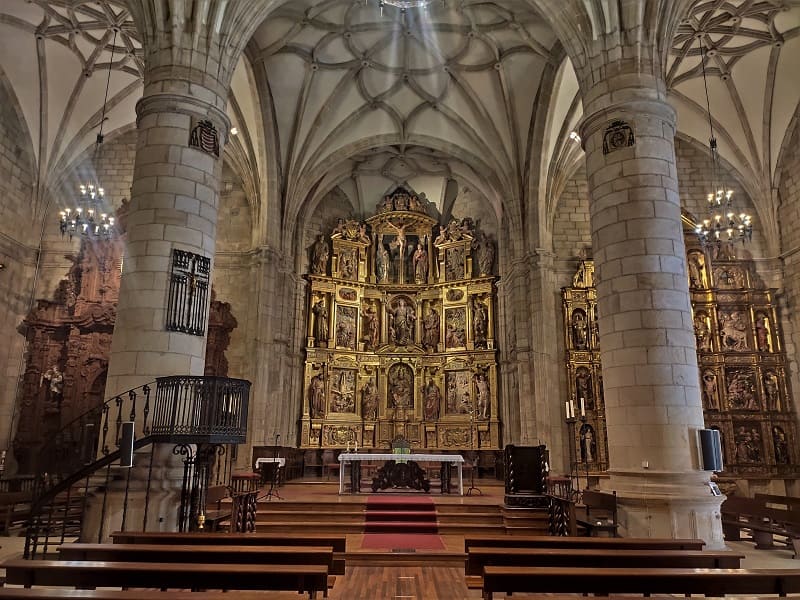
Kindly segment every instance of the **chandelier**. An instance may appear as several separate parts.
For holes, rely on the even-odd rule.
[[[714,135],[713,124],[705,65],[705,54],[702,42],[702,32],[698,36],[700,50],[702,73],[705,91],[710,132],[709,145],[712,163],[711,172],[711,190],[706,196],[707,208],[707,215],[695,228],[695,232],[701,244],[705,247],[717,246],[738,241],[746,242],[751,240],[753,228],[750,215],[742,210],[738,210],[733,200],[733,190],[726,187],[724,179],[724,172],[719,163],[717,141]]]
[[[88,183],[79,185],[79,192],[75,206],[66,208],[59,212],[59,227],[62,238],[66,233],[71,240],[76,233],[89,237],[100,239],[107,239],[112,237],[115,233],[114,225],[115,221],[114,217],[109,215],[106,209],[105,195],[104,188],[97,184]],[[98,132],[96,137],[95,154],[98,155],[104,140],[103,129],[107,114],[109,90],[117,36],[119,30],[115,26],[110,56],[105,94]]]
[[[60,230],[62,237],[67,233],[71,241],[76,232],[88,237],[109,238],[114,234],[114,217],[105,212],[105,196],[104,189],[93,184],[82,184],[78,187],[80,191],[75,208],[67,208],[59,212],[60,220]]]
[[[405,11],[409,9],[426,8],[435,0],[377,0],[377,3],[380,8],[382,13],[385,6],[391,6],[400,9],[401,11]],[[441,4],[444,6],[446,0],[441,0]],[[370,0],[365,0],[365,4],[368,4]]]

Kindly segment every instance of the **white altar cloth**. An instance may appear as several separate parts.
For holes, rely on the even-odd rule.
[[[412,460],[416,462],[448,462],[455,463],[458,469],[458,483],[459,495],[463,495],[463,477],[462,466],[465,461],[461,455],[457,454],[433,454],[411,453],[359,453],[341,452],[338,458],[341,464],[339,471],[339,494],[344,494],[344,473],[347,462],[382,461],[394,460],[395,461]]]

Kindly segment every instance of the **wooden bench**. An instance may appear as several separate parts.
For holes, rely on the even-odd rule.
[[[509,594],[517,592],[542,593],[566,593],[604,595],[621,593],[638,594],[702,594],[713,596],[756,594],[776,594],[781,596],[800,592],[800,570],[740,569],[594,568],[542,567],[516,567],[488,566],[484,568],[483,595],[485,600],[491,600],[495,592]]]
[[[507,536],[481,536],[465,537],[464,544],[466,554],[474,546],[487,547],[532,548],[599,548],[641,550],[702,550],[705,543],[702,539],[641,538],[601,538],[538,536]]]
[[[716,552],[697,550],[623,550],[614,548],[610,549],[570,549],[471,547],[467,558],[466,575],[471,576],[481,576],[484,566],[521,566],[542,567],[547,566],[570,567],[581,567],[586,566],[610,568],[628,567],[647,568],[739,568],[744,555],[726,551]]]
[[[229,545],[175,545],[153,544],[95,544],[73,543],[59,546],[58,549],[61,560],[82,561],[184,563],[245,564],[288,564],[301,565],[305,564],[324,565],[332,572],[333,566],[333,548],[329,546],[251,546]]]
[[[7,535],[13,526],[24,524],[28,519],[30,515],[30,505],[32,498],[31,492],[23,491],[18,492],[4,492],[0,493],[0,534]]]
[[[582,494],[583,514],[578,514],[576,518],[577,524],[586,530],[587,535],[592,537],[601,532],[609,533],[613,537],[618,537],[618,520],[616,492],[610,493],[589,490],[585,490]]]
[[[65,586],[86,588],[103,587],[127,588],[192,589],[278,590],[290,590],[308,594],[313,600],[319,590],[327,595],[328,569],[323,565],[257,565],[168,563],[164,564],[125,562],[28,560],[15,559],[7,561],[0,566],[6,570],[6,583],[28,587],[35,586]]]
[[[217,531],[221,522],[231,518],[232,508],[232,504],[223,501],[230,498],[230,489],[226,486],[225,485],[209,486],[206,494],[205,527],[212,532]]]
[[[115,532],[110,535],[115,544],[130,544],[207,545],[268,546],[280,545],[285,546],[329,546],[333,548],[334,558],[331,574],[340,575],[345,573],[345,563],[344,556],[346,545],[346,540],[345,536],[325,535],[298,535],[274,533],[253,533],[247,534],[225,533],[188,533],[166,532]]]
[[[80,598],[94,600],[231,600],[233,594],[221,591],[189,592],[175,591],[133,590],[78,590],[63,588],[7,588],[0,588],[0,600],[42,600]],[[235,596],[236,600],[265,600],[265,591],[236,591]],[[274,597],[271,593],[266,598]]]
[[[753,498],[756,500],[762,502],[770,508],[779,508],[787,510],[800,511],[800,498],[777,495],[756,493]]]
[[[730,496],[722,503],[721,510],[723,532],[726,540],[731,541],[741,540],[741,530],[748,530],[751,534],[757,548],[761,549],[773,547],[774,535],[783,536],[794,551],[794,558],[800,558],[800,511],[768,507],[764,500]]]

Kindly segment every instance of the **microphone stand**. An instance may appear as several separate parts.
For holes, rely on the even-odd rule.
[[[477,469],[478,460],[475,448],[475,438],[473,434],[473,425],[476,433],[477,433],[477,424],[475,421],[475,413],[470,413],[470,444],[473,455],[471,474],[471,481],[470,486],[466,492],[466,496],[471,496],[473,492],[482,496],[482,492],[479,488],[475,486],[475,473]]]
[[[275,435],[275,442],[273,456],[273,468],[269,490],[265,497],[269,502],[274,497],[278,499],[284,499],[279,493],[277,486],[279,478],[279,472],[280,466],[278,460],[278,441],[281,434],[277,433]]]

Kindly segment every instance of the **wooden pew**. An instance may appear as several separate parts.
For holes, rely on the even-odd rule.
[[[11,528],[15,525],[23,524],[30,517],[30,505],[32,498],[31,492],[25,491],[19,492],[4,492],[0,493],[0,534],[4,535],[8,535]]]
[[[522,566],[541,567],[545,566],[615,568],[626,567],[649,568],[739,568],[744,555],[731,552],[716,552],[697,550],[642,550],[592,549],[506,548],[472,546],[468,554],[466,572],[468,576],[481,576],[484,566]]]
[[[757,594],[776,594],[781,596],[800,592],[800,570],[738,569],[699,569],[619,568],[517,567],[488,566],[484,568],[483,594],[484,600],[491,600],[496,592],[508,594],[516,592],[545,593],[566,593],[604,595],[620,593],[639,594],[703,594],[711,596]]]
[[[78,590],[62,588],[7,588],[0,588],[0,600],[45,600],[78,598],[90,600],[231,600],[234,596],[231,592],[215,591],[195,592],[140,590]],[[264,600],[275,596],[261,591],[235,591],[235,600]]]
[[[754,499],[763,503],[769,507],[781,508],[787,510],[800,511],[800,498],[777,495],[756,493]]]
[[[749,530],[756,545],[760,549],[773,547],[774,535],[783,536],[794,550],[794,558],[800,558],[800,511],[768,507],[764,500],[730,496],[722,503],[721,510],[723,531],[726,540],[741,540],[740,530]]]
[[[345,573],[345,563],[344,556],[346,544],[345,536],[319,534],[309,535],[297,535],[278,533],[250,533],[246,534],[228,533],[188,533],[166,532],[115,532],[110,535],[115,545],[119,543],[128,544],[208,545],[269,546],[275,545],[288,546],[329,546],[333,548],[334,554],[334,562],[330,574],[340,575]]]
[[[464,544],[466,554],[472,546],[488,547],[533,548],[608,548],[639,550],[701,550],[706,543],[700,539],[642,538],[595,538],[540,536],[507,536],[479,536],[465,537]]]
[[[111,544],[96,544],[72,543],[58,546],[60,560],[83,561],[186,563],[241,564],[246,565],[263,564],[326,565],[331,572],[333,566],[333,548],[328,546],[260,546],[217,545]]]
[[[86,588],[103,587],[127,588],[192,589],[279,590],[291,590],[309,594],[309,598],[314,599],[319,590],[327,594],[328,568],[323,565],[256,565],[168,563],[162,564],[126,562],[84,561],[60,561],[12,559],[0,565],[6,572],[6,583],[27,586],[65,586]]]

